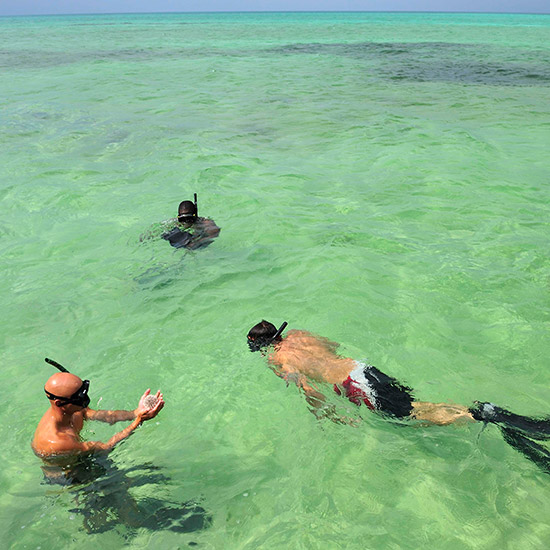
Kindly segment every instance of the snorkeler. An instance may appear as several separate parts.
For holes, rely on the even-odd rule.
[[[47,362],[53,365],[61,371],[50,377],[44,387],[50,406],[38,424],[32,443],[32,449],[47,465],[64,467],[83,455],[97,453],[107,453],[113,449],[115,445],[129,436],[144,422],[157,416],[164,405],[163,395],[159,391],[153,396],[148,389],[142,396],[136,409],[132,411],[120,410],[94,410],[89,408],[90,399],[88,395],[89,380],[82,380],[54,361],[46,359]],[[130,425],[110,438],[106,443],[95,441],[81,441],[80,434],[85,420],[96,420],[111,423],[122,421],[132,421]]]
[[[143,422],[156,417],[164,405],[162,393],[151,394],[148,389],[142,396],[136,409],[132,411],[119,410],[115,411],[93,410],[88,407],[90,400],[88,394],[89,380],[82,380],[54,361],[45,359],[61,371],[48,379],[45,386],[46,395],[50,402],[50,407],[41,420],[35,433],[32,444],[33,452],[43,460],[42,469],[47,483],[71,486],[76,506],[69,511],[83,515],[83,526],[88,533],[102,533],[123,525],[129,533],[135,533],[138,528],[156,531],[166,529],[181,533],[188,533],[208,528],[211,523],[211,515],[195,501],[191,500],[183,503],[167,502],[152,495],[136,499],[129,489],[139,484],[162,483],[163,487],[170,480],[161,474],[156,467],[147,464],[124,470],[117,469],[106,454],[116,445],[129,436]],[[132,420],[131,424],[104,443],[96,441],[83,442],[79,436],[85,420],[97,420],[112,423]],[[124,471],[144,470],[146,474],[127,476]]]
[[[141,237],[142,241],[159,236],[170,243],[170,245],[176,248],[185,248],[189,250],[194,250],[208,246],[220,234],[220,229],[213,220],[198,216],[197,195],[194,193],[194,202],[186,200],[181,202],[178,207],[178,216],[160,224],[160,236],[159,232],[152,231]]]
[[[372,365],[336,355],[337,343],[302,330],[290,330],[283,339],[282,334],[287,325],[286,321],[279,329],[264,319],[252,328],[247,335],[247,342],[251,351],[260,351],[268,356],[269,364],[277,376],[294,383],[304,392],[313,412],[318,416],[326,416],[337,422],[343,422],[325,403],[326,397],[318,390],[317,383],[330,383],[338,395],[342,395],[357,405],[365,404],[369,409],[397,419],[413,419],[436,425],[448,425],[453,423],[481,421],[498,425],[506,441],[550,474],[550,452],[533,440],[550,440],[550,418],[533,418],[517,415],[490,403],[475,402],[475,406],[468,408],[460,405],[416,401],[412,394],[412,389],[399,383],[396,379],[385,374]]]

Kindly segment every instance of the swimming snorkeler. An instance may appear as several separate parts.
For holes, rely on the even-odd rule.
[[[263,320],[249,330],[246,340],[251,351],[259,351],[268,357],[268,361],[275,374],[289,383],[295,383],[304,393],[316,416],[325,416],[337,422],[343,422],[326,403],[326,398],[317,386],[320,382],[332,385],[335,392],[357,405],[365,404],[369,409],[397,419],[417,420],[427,424],[442,425],[480,421],[498,425],[506,441],[548,473],[550,473],[550,451],[531,440],[550,440],[550,418],[533,418],[517,415],[490,403],[475,402],[474,406],[469,408],[461,405],[415,401],[411,389],[371,365],[338,355],[336,351],[338,344],[303,330],[290,330],[284,338],[281,334],[287,325],[286,321],[278,330],[271,322]]]
[[[83,456],[99,453],[105,454],[112,450],[116,444],[130,436],[143,422],[156,417],[164,405],[163,395],[158,391],[154,396],[155,400],[152,404],[150,389],[143,394],[136,409],[131,411],[123,410],[94,410],[89,408],[90,399],[88,395],[89,380],[82,380],[54,361],[46,359],[47,362],[53,365],[61,371],[48,378],[44,390],[51,405],[38,424],[32,443],[32,448],[36,455],[41,458],[46,466],[53,467],[45,470],[46,475],[56,469],[68,469]],[[97,441],[81,441],[80,434],[85,420],[96,420],[112,424],[121,421],[131,421],[130,425],[113,436],[105,443]]]
[[[159,237],[169,242],[172,247],[179,248],[185,248],[189,250],[194,250],[208,246],[220,234],[220,229],[213,220],[198,216],[197,195],[194,193],[194,202],[186,200],[179,203],[177,217],[161,223],[159,230],[149,232],[140,238],[141,241]]]

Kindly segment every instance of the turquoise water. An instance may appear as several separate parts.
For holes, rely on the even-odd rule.
[[[468,404],[476,399],[492,401],[522,414],[550,414],[549,188],[550,17],[530,15],[282,13],[278,14],[189,14],[0,18],[0,142],[2,366],[0,525],[7,548],[185,548],[190,542],[207,549],[347,548],[540,549],[550,544],[548,513],[550,477],[506,444],[495,426],[416,428],[399,426],[326,393],[342,412],[359,420],[358,428],[317,421],[296,388],[286,387],[246,345],[244,335],[261,318],[312,331],[342,343],[341,354],[366,360],[415,388],[417,399]],[[165,392],[166,409],[115,450],[104,477],[78,490],[47,485],[28,443],[47,404],[41,387],[54,370],[42,361],[51,356],[91,382],[92,407],[132,409],[147,386]],[[153,224],[174,215],[179,201],[190,198],[198,192],[200,213],[212,217],[223,231],[209,249],[183,254],[163,241],[139,243],[139,236]],[[177,532],[149,522],[148,528],[131,527],[114,501],[145,503],[153,497],[164,505],[194,501],[208,512],[212,524],[194,532]],[[103,506],[115,526],[89,529],[89,515]],[[87,438],[107,440],[116,427],[93,423],[84,430]]]

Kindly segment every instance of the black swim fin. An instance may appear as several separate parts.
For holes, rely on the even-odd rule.
[[[550,439],[550,418],[537,418],[521,416],[499,407],[491,403],[484,403],[476,402],[475,406],[468,410],[476,420],[486,422],[493,423],[499,425],[502,429],[507,428],[521,432],[530,438],[541,440]]]
[[[534,442],[518,431],[511,428],[501,426],[501,431],[506,442],[513,447],[527,458],[534,462],[540,469],[546,473],[550,474],[550,451],[539,444]]]

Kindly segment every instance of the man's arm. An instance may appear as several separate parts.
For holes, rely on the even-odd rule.
[[[309,409],[315,416],[319,420],[326,418],[335,423],[339,424],[356,425],[356,422],[352,419],[339,415],[334,405],[330,403],[326,403],[326,396],[307,383],[305,376],[295,383],[304,391],[306,401],[309,405]]]
[[[278,368],[271,366],[273,372],[279,377],[285,380],[287,384],[293,383],[304,392],[307,402],[314,408],[318,408],[322,407],[326,400],[326,397],[320,392],[314,388],[309,384],[305,375],[281,366]]]
[[[156,404],[152,408],[148,408],[145,403],[145,399],[150,393],[149,388],[141,398],[138,406],[135,411],[92,411],[96,413],[123,413],[132,414],[134,418],[133,422],[128,426],[110,438],[106,443],[98,442],[79,442],[75,441],[72,449],[65,450],[65,452],[73,451],[86,453],[91,452],[108,452],[112,450],[116,444],[130,436],[142,422],[152,419],[160,412],[164,405],[163,395],[158,391],[155,396],[157,400]],[[116,421],[124,419],[121,418]]]
[[[84,418],[87,420],[92,420],[106,422],[110,424],[113,424],[120,421],[125,421],[134,420],[136,417],[136,411],[118,410],[95,410],[87,408],[84,413]]]
[[[290,373],[281,373],[277,375],[283,378],[288,382],[286,383],[292,382],[303,391],[306,397],[306,401],[313,407],[317,408],[322,407],[326,400],[325,396],[308,383],[306,376],[302,374],[294,372]]]
[[[142,409],[143,411],[148,410],[144,403],[145,398],[151,393],[149,388],[141,397],[137,408],[131,411],[125,410],[95,410],[87,408],[84,412],[84,420],[92,420],[106,422],[110,424],[113,424],[120,421],[127,421],[136,419],[139,410]],[[162,398],[162,395],[159,390],[156,395],[157,399]]]
[[[141,424],[144,419],[137,417],[130,425],[113,436],[105,443],[97,441],[83,442],[79,442],[79,448],[75,449],[78,452],[88,453],[103,452],[108,452],[112,450],[116,444],[130,436]]]
[[[220,229],[213,220],[205,218],[201,222],[201,227],[197,229],[189,243],[185,245],[185,248],[193,250],[209,244],[219,235]]]
[[[315,415],[317,419],[327,418],[333,422],[340,424],[345,424],[355,426],[357,422],[354,420],[338,414],[334,405],[326,402],[326,396],[309,384],[305,375],[294,371],[289,371],[283,366],[278,369],[272,366],[272,369],[275,374],[286,381],[288,385],[291,381],[304,392],[306,401],[310,407],[309,410]]]

